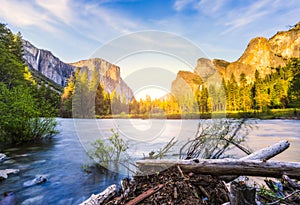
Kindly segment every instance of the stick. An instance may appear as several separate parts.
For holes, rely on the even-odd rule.
[[[164,186],[163,184],[159,184],[159,185],[153,188],[152,188],[141,194],[124,205],[135,205],[142,201],[146,198],[150,196],[159,190]]]
[[[295,194],[300,192],[300,190],[297,190],[295,191],[290,194],[286,196],[285,197],[273,202],[269,203],[267,203],[267,205],[278,204],[279,202],[284,200],[294,195]]]

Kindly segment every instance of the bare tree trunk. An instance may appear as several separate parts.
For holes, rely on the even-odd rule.
[[[270,146],[259,150],[251,154],[240,159],[241,160],[260,160],[264,161],[269,159],[279,154],[288,148],[290,144],[287,140],[283,140]]]
[[[300,179],[300,163],[292,162],[265,161],[251,160],[222,159],[195,159],[193,160],[143,160],[137,161],[137,164],[142,171],[152,170],[155,169],[160,171],[162,167],[163,168],[170,167],[175,165],[179,165],[181,169],[185,172],[190,172],[202,174],[219,175],[217,176],[230,175],[240,175],[257,176],[276,177],[280,177],[284,174],[292,178]]]
[[[288,148],[290,144],[287,140],[283,140],[270,146],[259,150],[249,155],[242,158],[239,159],[241,160],[258,160],[265,161],[279,154]],[[219,178],[225,181],[225,182],[229,182],[233,180],[239,176],[222,176]]]

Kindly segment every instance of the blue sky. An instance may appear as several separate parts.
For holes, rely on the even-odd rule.
[[[38,47],[49,50],[65,62],[73,62],[83,59],[89,58],[96,49],[110,41],[123,35],[134,32],[148,30],[154,30],[170,32],[188,39],[203,50],[209,58],[219,58],[231,61],[237,60],[243,52],[251,38],[258,36],[270,37],[280,30],[287,30],[289,25],[293,25],[300,21],[300,0],[182,0],[59,0],[0,0],[0,21],[6,23],[14,32],[21,31],[23,37]]]

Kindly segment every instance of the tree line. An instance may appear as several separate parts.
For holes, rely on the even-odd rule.
[[[192,113],[204,114],[216,112],[232,111],[237,112],[247,112],[251,111],[264,112],[270,109],[291,108],[300,108],[300,59],[291,59],[285,67],[272,68],[272,72],[263,78],[257,69],[255,73],[255,78],[252,82],[248,82],[246,75],[244,72],[237,78],[233,73],[228,81],[223,79],[220,86],[202,84],[199,89],[191,93],[187,93],[177,96],[170,94],[160,99],[151,99],[150,95],[143,99],[136,100],[134,98],[130,101],[126,100],[125,96],[122,96],[115,91],[109,93],[104,90],[104,86],[100,83],[98,71],[94,69],[90,71],[86,68],[78,68],[74,76],[71,76],[62,96],[62,105],[60,111],[61,115],[65,117],[79,117],[88,118],[97,116],[102,117],[113,115],[125,114],[129,114],[133,117],[146,116],[160,117],[164,115],[171,116]]]

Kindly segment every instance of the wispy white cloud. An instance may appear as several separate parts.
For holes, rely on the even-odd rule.
[[[176,0],[174,3],[173,7],[176,11],[180,11],[184,9],[186,7],[193,3],[195,3],[195,0]]]
[[[29,40],[37,41],[43,47],[50,50],[59,48],[60,54],[64,55],[71,59],[69,52],[86,52],[87,50],[96,49],[97,43],[102,44],[125,34],[150,29],[170,32],[178,34],[190,39],[199,45],[218,45],[218,48],[204,46],[208,51],[210,56],[214,57],[217,53],[220,57],[229,47],[237,52],[236,56],[240,54],[245,47],[240,45],[247,42],[249,39],[258,35],[263,35],[271,36],[275,31],[288,29],[284,26],[296,24],[299,19],[300,7],[299,0],[291,0],[287,1],[277,0],[196,0],[175,0],[171,3],[171,7],[169,1],[162,1],[161,6],[165,7],[163,11],[159,9],[155,12],[155,18],[151,18],[152,13],[148,12],[147,9],[141,6],[142,0],[65,0],[59,1],[55,0],[0,0],[1,4],[0,9],[0,21],[8,23],[9,25],[31,37]],[[153,4],[158,7],[157,1],[153,1]],[[124,3],[130,3],[130,7]],[[135,5],[134,1],[138,1]],[[148,1],[147,4],[152,5]],[[140,9],[144,9],[145,13]]]
[[[102,43],[108,41],[121,35],[135,31],[143,28],[137,19],[132,18],[127,15],[121,11],[108,8],[100,4],[92,3],[85,3],[81,2],[81,3],[76,2],[76,6],[74,6],[76,10],[75,14],[73,17],[72,29],[84,36],[91,39]]]
[[[130,18],[121,12],[119,11],[106,8],[100,5],[94,4],[87,4],[85,5],[80,5],[82,6],[80,7],[84,9],[84,13],[83,16],[85,16],[89,18],[89,20],[91,20],[100,24],[104,26],[109,27],[113,30],[122,34],[123,33],[131,32],[132,30],[137,28],[139,27],[138,23],[135,22],[137,21]],[[81,13],[78,17],[82,16]]]
[[[49,31],[54,33],[75,31],[82,35],[97,41],[106,41],[112,38],[125,33],[131,32],[142,27],[140,25],[135,19],[131,18],[123,12],[118,10],[109,9],[102,5],[108,2],[106,1],[94,2],[90,2],[71,0],[62,0],[58,2],[57,0],[30,0],[26,1],[10,0],[2,0],[0,10],[0,18],[10,24],[21,28],[28,27],[34,27],[38,29]]]
[[[36,4],[45,10],[45,11],[50,13],[50,15],[52,15],[59,20],[60,20],[65,23],[68,24],[72,21],[72,15],[71,4],[70,0],[60,0],[59,2],[56,0],[46,0],[48,1],[42,0],[36,0]]]
[[[224,32],[222,32],[223,35],[244,27],[252,23],[255,23],[260,26],[261,20],[265,20],[268,18],[272,19],[273,18],[277,15],[279,16],[275,18],[278,18],[283,15],[278,15],[277,12],[281,10],[291,10],[295,8],[295,7],[290,4],[294,0],[285,2],[287,1],[274,0],[276,1],[270,0],[266,0],[262,1],[253,1],[249,4],[244,5],[241,7],[230,10],[229,11],[227,15],[220,21],[223,21],[226,28]],[[299,5],[298,8],[296,7],[299,11]]]
[[[6,22],[13,25],[20,27],[35,27],[48,31],[53,32],[57,29],[52,25],[55,22],[50,17],[41,11],[33,1],[27,1],[7,0],[3,0],[1,1],[0,12],[0,18],[4,20]]]
[[[194,6],[194,8],[198,10],[200,12],[208,16],[215,17],[217,17],[223,14],[224,10],[223,12],[220,12],[226,4],[227,3],[230,1],[226,0],[199,0]]]

